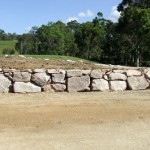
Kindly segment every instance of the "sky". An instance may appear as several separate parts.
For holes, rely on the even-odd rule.
[[[66,23],[72,20],[76,20],[80,23],[88,21],[90,21],[96,17],[98,12],[102,12],[105,19],[110,19],[113,21],[117,21],[118,18],[120,14],[117,12],[116,8],[118,5],[122,0],[0,0],[0,29],[4,30],[7,33],[14,33],[21,34],[26,33],[32,28],[30,27],[36,26],[40,27],[42,24],[46,24],[49,22],[55,22],[59,20],[60,20],[65,23]]]

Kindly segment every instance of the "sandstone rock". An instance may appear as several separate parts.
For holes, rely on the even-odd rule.
[[[126,73],[126,75],[130,77],[131,76],[141,76],[142,74],[140,70],[127,70]]]
[[[150,79],[150,70],[149,68],[146,74],[145,74],[148,79]]]
[[[3,69],[3,72],[6,73],[11,72],[15,72],[17,70],[15,69]]]
[[[32,81],[38,85],[42,87],[47,84],[47,83],[50,79],[50,76],[45,73],[36,73],[32,75],[31,81]]]
[[[145,78],[144,76],[140,76],[136,77],[137,76],[131,76],[133,77],[128,77],[127,81],[128,83],[129,89],[134,90],[141,90],[145,89],[149,87],[149,83],[148,82]]]
[[[42,91],[47,92],[54,92],[54,91],[49,83],[48,85],[44,85],[42,88]]]
[[[110,89],[113,91],[121,91],[126,90],[127,86],[127,85],[126,81],[110,81]]]
[[[13,89],[15,93],[36,93],[41,92],[41,87],[36,86],[33,84],[29,82],[28,83],[20,82],[15,82],[13,86]]]
[[[92,77],[90,78],[98,79],[102,78],[102,71],[100,70],[94,70],[92,71],[90,76]]]
[[[108,76],[106,75],[104,75],[103,78],[108,81]]]
[[[5,75],[0,74],[0,93],[8,93],[9,92],[9,88],[11,85],[11,81],[4,76]]]
[[[23,58],[27,58],[23,55],[19,55],[18,57]]]
[[[116,69],[118,70],[113,70],[114,73],[125,73],[127,71],[123,70],[120,70]]]
[[[31,74],[28,72],[14,72],[13,75],[13,80],[16,82],[29,82],[31,78]]]
[[[113,81],[114,80],[119,80],[126,81],[127,80],[127,76],[125,74],[119,73],[112,73],[110,74],[109,75],[109,79]]]
[[[52,82],[55,83],[65,83],[65,74],[52,74]]]
[[[68,92],[72,92],[85,91],[90,91],[90,87],[89,89],[90,83],[90,78],[87,74],[87,76],[77,77],[68,78],[68,80],[67,85],[68,83],[67,88],[68,86],[67,90]]]
[[[66,72],[66,76],[69,77],[81,77],[82,75],[82,71],[80,70],[67,70]]]
[[[105,91],[109,90],[109,86],[108,81],[107,81],[103,79],[96,79],[92,80],[92,90],[95,91]]]
[[[58,69],[47,69],[47,73],[52,74],[59,74],[60,73]]]
[[[33,72],[36,73],[42,73],[46,71],[43,69],[33,69]]]
[[[85,75],[90,75],[91,74],[91,70],[82,70],[82,74]]]
[[[51,86],[54,91],[58,92],[62,92],[66,90],[66,85],[62,84],[52,84]]]

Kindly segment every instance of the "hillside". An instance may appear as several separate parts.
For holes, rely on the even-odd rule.
[[[3,49],[7,48],[14,49],[15,49],[15,45],[17,41],[0,41],[0,54],[2,54]]]

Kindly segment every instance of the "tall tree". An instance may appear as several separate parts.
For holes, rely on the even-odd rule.
[[[145,40],[149,34],[150,30],[150,9],[143,9],[133,6],[129,6],[131,7],[126,8],[122,14],[119,20],[118,27],[122,36],[123,37],[127,37],[125,41],[123,41],[127,43],[126,47],[127,46],[130,50],[130,53],[132,53],[132,59],[135,66],[140,66],[140,59],[142,59],[142,54],[145,48],[144,47]]]

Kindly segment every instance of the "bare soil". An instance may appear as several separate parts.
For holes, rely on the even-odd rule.
[[[0,67],[6,69],[16,69],[20,70],[29,69],[41,68],[48,69],[80,69],[95,69],[102,68],[102,66],[100,65],[98,66],[93,64],[89,62],[79,61],[74,61],[70,62],[65,60],[47,60],[40,58],[29,58],[31,57],[21,58],[16,56],[8,57],[0,56]]]
[[[146,150],[150,149],[150,89],[145,91],[135,91],[113,92],[102,92],[80,93],[68,94],[70,93],[51,93],[29,94],[0,94],[0,150],[72,150]]]

